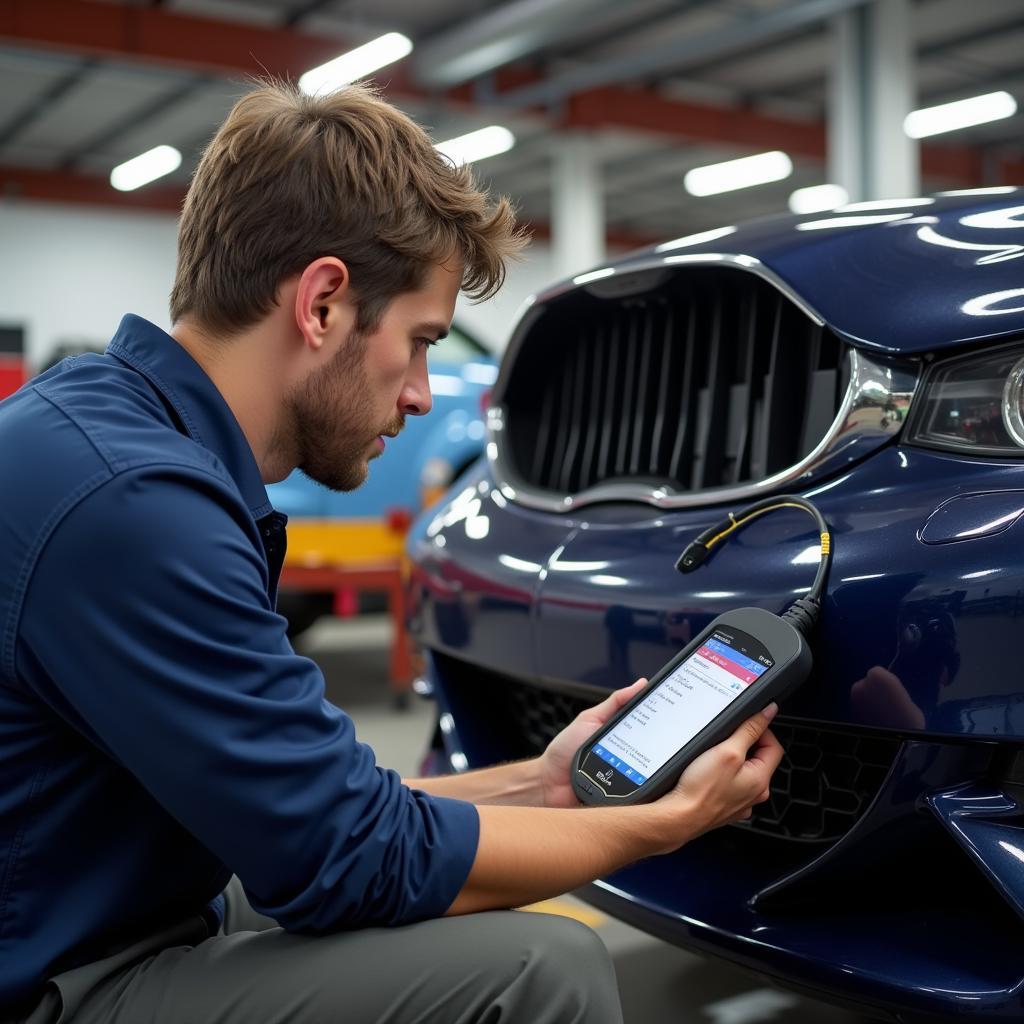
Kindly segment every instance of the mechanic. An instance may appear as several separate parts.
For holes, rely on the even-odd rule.
[[[430,411],[426,350],[447,333],[460,287],[476,298],[494,293],[522,242],[510,205],[477,189],[469,170],[452,168],[413,121],[361,86],[310,99],[286,84],[267,83],[241,98],[205,151],[183,205],[169,335],[138,317],[126,315],[105,354],[83,355],[52,368],[0,406],[0,1017],[41,1023],[429,1021],[621,1021],[611,962],[595,933],[570,919],[505,910],[563,892],[642,857],[672,850],[704,831],[745,816],[766,791],[782,750],[767,728],[772,708],[690,766],[675,791],[646,807],[579,809],[569,785],[569,760],[580,743],[635,693],[642,680],[577,718],[537,760],[462,775],[404,782],[355,739],[351,719],[325,700],[322,673],[292,650],[273,602],[285,548],[284,516],[271,509],[264,486],[298,467],[331,489],[356,488],[407,417]],[[56,255],[48,268],[55,303],[73,270]]]

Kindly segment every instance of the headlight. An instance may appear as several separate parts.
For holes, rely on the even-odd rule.
[[[907,440],[940,449],[994,456],[1024,456],[1024,346],[1017,344],[996,351],[943,361],[932,367],[914,404]]]

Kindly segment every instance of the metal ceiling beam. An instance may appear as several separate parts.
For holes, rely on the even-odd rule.
[[[336,54],[346,43],[305,35],[291,30],[189,16],[158,8],[129,7],[92,0],[0,0],[0,41],[9,43],[196,70],[232,78],[253,72],[294,75]],[[678,140],[699,141],[734,146],[739,150],[784,148],[794,156],[825,161],[825,128],[823,122],[773,116],[747,109],[724,108],[666,98],[653,90],[609,86],[585,90],[561,103],[554,123],[556,128],[618,128],[651,132]],[[981,152],[966,147],[932,146],[922,148],[922,172],[928,176],[970,185],[981,183]],[[411,86],[400,68],[388,69],[387,93],[397,101],[423,97],[422,91]],[[464,109],[478,109],[467,86],[459,86],[441,100]],[[499,90],[505,78],[522,80],[522,74],[506,68],[498,77]],[[840,1],[849,5],[860,0],[827,0],[830,7]]]
[[[60,171],[49,171],[0,166],[0,199],[16,199],[60,202],[179,213],[185,190],[184,186],[173,184],[154,184],[133,192],[120,192],[114,189],[106,178],[73,174]]]
[[[1024,77],[1024,68],[1018,67],[990,74],[974,76],[968,81],[954,88],[949,86],[938,89],[932,89],[920,95],[920,106],[930,106],[961,98],[965,95],[975,95],[1000,89],[1014,92],[1014,83],[1020,83]]]
[[[687,67],[687,77],[697,77],[728,68],[748,57],[758,57],[763,56],[762,42],[758,41],[753,44],[732,52],[724,56],[717,56],[713,59],[697,62]],[[774,42],[782,46],[791,46],[807,42],[814,39],[825,41],[829,28],[828,21],[820,21],[777,37]]]
[[[96,59],[85,59],[57,80],[40,95],[33,97],[30,103],[12,117],[4,124],[0,126],[0,147],[7,145],[26,129],[54,104],[80,85],[98,65]]]
[[[580,92],[627,81],[641,80],[652,75],[685,71],[689,66],[704,63],[712,57],[721,57],[796,31],[807,25],[817,23],[862,4],[866,0],[795,0],[786,6],[762,15],[738,20],[727,26],[681,40],[675,39],[661,46],[603,61],[500,95],[497,101],[511,107],[553,106]]]
[[[168,184],[154,184],[133,192],[120,192],[113,189],[105,178],[59,171],[44,171],[0,165],[0,200],[9,199],[63,202],[126,209],[136,209],[179,214],[186,190],[184,185]],[[619,231],[608,231],[606,239],[608,245],[623,248],[635,248],[655,243],[656,238]],[[538,239],[549,239],[551,234],[550,224],[540,221],[525,221],[524,226]]]
[[[721,0],[663,0],[659,3],[653,0],[654,6],[646,9],[642,5],[638,8],[632,4],[621,4],[620,9],[625,16],[621,23],[613,22],[606,28],[590,29],[586,26],[580,26],[580,30],[568,41],[569,45],[560,47],[557,54],[559,59],[588,59],[585,52],[596,47],[620,43],[625,32],[636,33],[665,21],[669,16],[677,18],[689,15],[705,7],[721,2]]]
[[[607,87],[582,92],[568,99],[563,124],[581,128],[626,127],[681,139],[697,140],[737,147],[741,150],[784,149],[792,155],[823,160],[825,152],[825,127],[822,121],[801,121],[748,110],[712,106],[664,97],[649,89],[630,89]]]
[[[107,178],[64,171],[46,171],[0,165],[0,201],[7,199],[64,202],[127,209],[139,209],[179,214],[186,186],[173,183],[156,183],[132,192],[119,192],[111,187]],[[981,156],[976,150],[967,150],[944,162],[936,161],[931,176],[948,180],[976,184],[982,181]],[[993,157],[995,170],[985,184],[1011,183],[1016,185],[1024,181],[1024,160]],[[638,247],[659,239],[628,235],[610,228],[607,232],[607,245],[620,247]],[[539,238],[550,238],[549,224],[534,221],[529,224]]]
[[[211,81],[205,77],[196,77],[169,92],[152,100],[122,119],[95,134],[85,142],[63,156],[61,163],[61,170],[72,170],[80,161],[96,152],[101,151],[135,128],[145,125],[197,93],[204,86]]]
[[[414,79],[427,88],[446,88],[477,77],[575,34],[582,19],[596,20],[606,12],[621,9],[621,0],[513,0],[458,27],[426,40],[418,47],[412,62]]]
[[[1,0],[0,5],[0,40],[25,45],[76,50],[114,59],[157,62],[186,69],[199,67],[227,78],[259,69],[257,62],[269,72],[280,75],[287,69],[303,70],[335,54],[344,43],[302,35],[294,31],[188,16],[161,9],[130,7],[90,0]],[[607,88],[574,96],[559,119],[559,127],[625,127],[740,146],[761,144],[765,139],[791,148],[794,153],[824,159],[824,128],[746,111],[733,111],[664,99],[651,91]],[[388,94],[396,100],[424,97],[421,91],[410,87],[399,69],[388,69]],[[475,107],[471,89],[461,85],[444,99],[471,109]],[[497,77],[498,89],[523,81],[524,73],[505,68]]]
[[[85,158],[113,143],[126,133],[151,121],[189,99],[204,86],[213,80],[207,75],[200,75],[192,78],[95,135],[86,142],[65,155],[61,162],[61,170],[72,170]],[[306,0],[302,4],[289,10],[280,21],[281,28],[289,29],[326,6],[334,0]],[[35,109],[39,113],[46,108],[46,104],[54,102],[70,90],[64,89],[57,95],[47,95]],[[84,63],[94,68],[98,62],[94,59]],[[3,135],[0,131],[0,144],[3,144]],[[197,146],[188,149],[190,154]],[[161,6],[159,1],[152,6]]]
[[[304,0],[304,2],[290,9],[282,18],[280,23],[285,27],[292,27],[331,4],[334,0]]]
[[[826,151],[826,127],[823,120],[800,121],[742,109],[707,106],[663,97],[651,90],[633,90],[610,88],[589,91],[569,98],[563,124],[568,127],[586,128],[625,127],[681,139],[733,146],[742,151],[762,149],[783,149],[791,155],[824,162]],[[982,183],[983,169],[982,151],[974,147],[939,144],[921,146],[921,174],[928,177],[972,185]]]
[[[724,57],[718,57],[692,65],[687,69],[689,75],[703,75],[727,67],[734,61],[748,56],[755,57],[761,55],[760,45],[756,44]],[[829,27],[825,22],[801,28],[778,38],[777,42],[783,45],[799,44],[820,37],[824,43]],[[925,6],[938,0],[917,0],[918,6]]]
[[[918,62],[944,54],[1024,28],[1024,19],[1018,16],[1009,20],[960,34],[951,38],[921,46],[915,51]],[[798,95],[825,82],[824,72],[813,76],[806,75],[771,87],[764,91],[772,97],[785,98]]]
[[[309,35],[292,30],[200,17],[160,8],[85,0],[3,0],[0,4],[0,41],[44,48],[56,48],[92,56],[156,63],[224,76],[269,75],[294,78],[350,48],[352,44],[343,39]]]

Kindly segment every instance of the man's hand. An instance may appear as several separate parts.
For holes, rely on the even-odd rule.
[[[653,803],[613,807],[603,806],[571,811],[565,807],[479,806],[480,836],[476,858],[466,883],[448,911],[449,915],[520,905],[563,893],[641,858],[674,850],[690,839],[720,825],[749,816],[752,805],[767,798],[770,779],[784,752],[767,727],[776,709],[774,705],[743,723],[730,738],[693,760],[674,789]],[[551,800],[572,800],[568,782],[569,761],[577,748],[640,688],[642,680],[580,716],[552,742],[542,759],[553,772]]]
[[[541,806],[559,808],[580,807],[571,785],[571,771],[572,761],[579,747],[596,732],[647,684],[647,680],[642,678],[628,687],[614,691],[605,701],[580,713],[572,722],[555,737],[538,760]]]
[[[600,728],[647,684],[647,679],[641,679],[630,686],[613,692],[605,701],[581,713],[553,739],[541,756],[521,762],[470,772],[426,779],[404,779],[407,785],[436,795],[459,798],[478,804],[500,804],[516,806],[559,808],[579,808],[580,804],[572,789],[570,778],[572,761],[578,748]]]
[[[700,755],[686,768],[675,788],[651,806],[666,811],[666,844],[660,852],[668,852],[701,834],[725,824],[749,818],[754,804],[766,801],[770,795],[770,779],[785,752],[768,727],[778,710],[777,705],[773,703],[740,725],[731,737]]]

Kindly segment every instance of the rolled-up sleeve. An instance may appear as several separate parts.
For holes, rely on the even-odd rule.
[[[447,909],[463,885],[475,856],[479,827],[475,806],[409,790],[394,772],[377,767],[372,750],[357,741],[350,717],[325,700],[323,677],[315,663],[294,653],[287,639],[285,621],[273,610],[267,591],[267,570],[255,525],[236,495],[219,479],[190,467],[154,466],[122,471],[76,504],[56,527],[36,561],[26,592],[17,644],[22,678],[69,723],[134,776],[161,806],[240,878],[254,907],[292,930],[322,931],[368,924],[391,925],[437,916]]]

